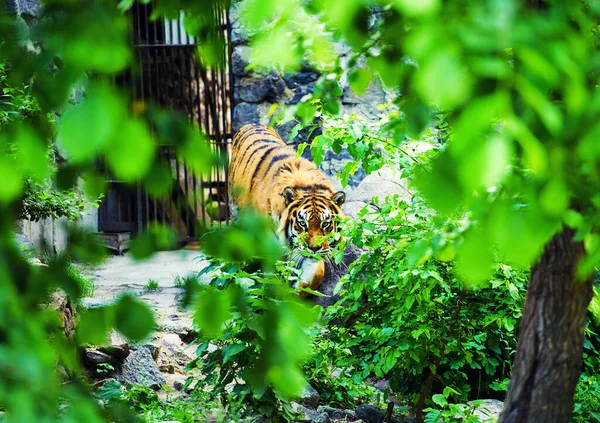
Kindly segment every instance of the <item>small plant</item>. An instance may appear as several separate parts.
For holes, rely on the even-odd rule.
[[[74,279],[79,286],[82,297],[93,297],[95,290],[94,280],[84,275],[82,269],[76,266],[71,263],[69,263],[67,267],[67,272],[68,276]]]
[[[152,291],[156,291],[160,290],[160,286],[156,280],[152,279],[150,279],[144,287],[145,290]]]
[[[163,400],[159,399],[158,395],[150,389],[139,385],[124,385],[114,379],[104,384],[96,393],[96,397],[110,406],[125,406],[129,408],[141,417],[143,421],[150,423],[169,421],[177,421],[183,423],[189,423],[203,421],[223,421],[219,418],[214,418],[223,414],[220,405],[210,400],[208,394],[200,390],[184,398],[176,398],[168,396]]]
[[[105,375],[110,373],[116,369],[111,365],[107,363],[101,363],[97,365],[96,372],[100,375]]]
[[[177,275],[174,279],[174,286],[178,288],[184,288],[186,284],[185,281],[185,277],[184,279],[181,275]]]

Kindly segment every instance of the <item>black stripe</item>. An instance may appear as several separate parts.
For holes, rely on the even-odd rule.
[[[272,157],[270,162],[269,164],[269,168],[271,169],[275,163],[276,163],[282,160],[293,157],[293,155],[292,155],[288,153],[284,154],[278,155]]]
[[[309,185],[311,186],[305,185],[293,187],[297,190],[307,191],[326,190],[330,192],[332,192],[330,188],[324,185],[320,184]]]
[[[265,152],[258,162],[255,169],[250,181],[250,190],[251,192],[254,184],[254,179],[255,179],[262,164],[268,155],[272,152],[278,148],[279,147],[272,147]]]
[[[245,150],[237,166],[233,170],[236,174],[240,166],[245,162],[245,158],[252,146],[257,142],[262,142],[265,144],[260,146],[253,150],[249,157],[247,161],[249,161],[253,156],[255,152],[267,148],[271,144],[275,143],[281,145],[278,141],[274,140],[262,139],[256,139],[249,144]]]
[[[278,176],[285,171],[290,172],[292,171],[291,165],[289,163],[285,163],[278,169],[274,176],[274,178]]]

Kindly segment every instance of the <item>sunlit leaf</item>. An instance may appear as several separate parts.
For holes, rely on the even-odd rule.
[[[357,95],[362,96],[365,91],[371,83],[371,72],[365,68],[361,68],[356,70],[349,74],[349,83],[351,88]]]
[[[471,81],[470,76],[460,60],[457,54],[453,53],[451,49],[446,49],[428,58],[416,75],[415,85],[422,97],[428,101],[436,103],[443,109],[450,109],[460,104],[466,100],[470,94],[471,88]]]
[[[480,228],[470,228],[465,235],[464,241],[457,254],[457,268],[466,282],[471,285],[479,285],[486,281],[492,275],[493,267],[493,256],[490,249],[490,242],[485,231]]]
[[[59,122],[59,142],[70,160],[74,163],[80,163],[88,161],[103,150],[116,134],[120,123],[127,112],[124,103],[114,90],[105,86],[91,86],[87,93],[87,97],[79,104],[68,109],[61,118]],[[124,142],[136,142],[135,139]]]

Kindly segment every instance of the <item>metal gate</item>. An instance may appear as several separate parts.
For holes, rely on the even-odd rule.
[[[132,40],[136,57],[135,69],[121,76],[117,82],[124,88],[130,91],[134,103],[154,104],[185,116],[189,122],[207,135],[215,152],[223,157],[228,157],[232,137],[233,77],[230,67],[231,49],[230,37],[231,31],[227,7],[213,11],[216,24],[216,40],[224,47],[220,53],[221,66],[211,67],[203,65],[197,54],[197,39],[187,34],[183,27],[183,16],[174,20],[151,20],[152,5],[135,2],[129,13],[132,31]],[[208,178],[201,178],[193,173],[180,161],[170,147],[162,146],[158,148],[161,161],[170,165],[175,182],[170,195],[158,200],[150,196],[140,187],[133,189],[117,180],[108,178],[108,192],[99,209],[99,232],[133,232],[142,230],[151,222],[164,223],[174,228],[181,241],[195,239],[199,234],[199,225],[208,226],[213,221],[229,221],[229,205],[226,160],[219,166],[214,168]]]

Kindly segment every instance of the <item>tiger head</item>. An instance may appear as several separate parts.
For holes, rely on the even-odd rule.
[[[301,238],[309,251],[327,256],[333,246],[327,239],[322,238],[337,229],[337,222],[335,217],[342,216],[341,206],[345,200],[345,193],[341,191],[331,194],[327,192],[312,192],[305,195],[298,195],[297,191],[287,186],[281,194],[285,199],[286,209],[282,216],[287,218],[280,222],[280,240],[291,247],[295,246]]]

